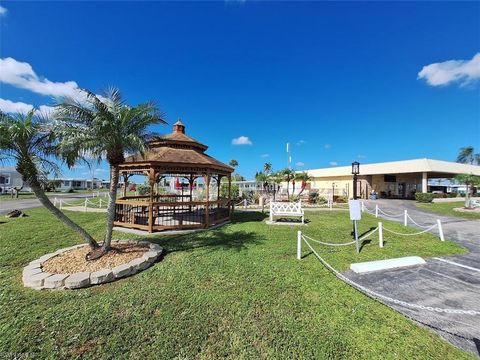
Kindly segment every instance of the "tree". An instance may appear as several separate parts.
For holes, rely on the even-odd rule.
[[[473,193],[473,186],[478,185],[476,186],[480,185],[480,176],[478,176],[471,174],[459,174],[455,176],[455,180],[466,185],[465,200],[465,207],[470,209],[471,205],[471,197]]]
[[[268,175],[271,172],[272,168],[272,164],[267,162],[263,165],[263,169],[264,173]]]
[[[280,184],[281,184],[283,180],[283,176],[282,172],[277,172],[269,174],[269,178],[274,184],[274,190],[273,194],[274,200],[275,202],[276,193],[280,188]]]
[[[155,134],[148,131],[149,126],[157,124],[165,124],[164,116],[160,112],[158,107],[152,102],[143,103],[136,106],[127,106],[118,88],[111,88],[103,93],[101,98],[91,92],[84,90],[86,100],[81,102],[67,97],[57,104],[55,113],[58,123],[58,130],[61,137],[61,149],[69,166],[73,166],[76,161],[88,154],[89,157],[96,159],[106,158],[110,168],[109,202],[107,210],[107,216],[106,233],[102,247],[97,251],[91,253],[87,256],[91,259],[99,258],[110,249],[115,211],[115,203],[119,178],[119,165],[124,162],[126,153],[145,152],[148,147],[148,141],[154,138]]]
[[[255,178],[256,181],[262,183],[263,191],[266,191],[268,184],[268,175],[262,172],[257,172]]]
[[[299,193],[299,195],[301,195],[305,189],[307,184],[307,182],[311,180],[311,178],[306,171],[302,171],[304,172],[297,173],[295,174],[295,178],[297,181],[301,181],[301,190]]]
[[[475,154],[474,149],[472,146],[467,146],[469,147],[464,147],[460,149],[458,156],[456,161],[459,163],[476,165],[480,165],[480,154],[478,153]]]
[[[283,175],[283,180],[287,182],[287,198],[290,199],[289,188],[290,181],[292,181],[293,180],[295,176],[295,172],[291,169],[289,168],[285,168],[285,169],[281,171],[282,177]],[[294,184],[293,186],[293,193],[294,191]]]
[[[234,159],[233,159],[229,161],[229,165],[234,168],[236,168],[238,165],[238,161]]]
[[[35,195],[47,210],[71,229],[80,235],[89,245],[92,250],[98,248],[98,244],[88,232],[75,223],[57,208],[53,204],[46,195],[42,186],[44,175],[51,171],[58,174],[58,166],[55,162],[57,154],[57,139],[53,131],[46,118],[36,115],[36,110],[34,109],[26,114],[17,114],[13,116],[0,112],[0,149],[1,157],[14,161],[16,164],[16,169],[22,176],[23,183],[28,183]]]

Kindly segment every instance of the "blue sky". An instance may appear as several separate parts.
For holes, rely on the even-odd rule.
[[[294,167],[298,170],[349,164],[354,160],[366,163],[426,157],[453,161],[460,147],[472,145],[480,152],[480,54],[480,8],[480,3],[414,2],[399,3],[385,2],[360,3],[334,2],[197,2],[193,3],[127,2],[0,2],[0,53],[3,63],[0,73],[0,107],[5,110],[52,104],[52,97],[84,87],[98,93],[110,84],[119,87],[130,104],[156,99],[170,124],[154,130],[166,133],[179,116],[187,126],[187,134],[209,145],[208,153],[226,162],[237,158],[240,173],[249,178],[268,160],[276,170],[286,167],[285,144],[290,141]],[[86,169],[76,169],[63,174],[85,176]],[[234,145],[232,141],[242,136],[248,138],[244,145]],[[106,179],[107,173],[100,171],[97,175]]]

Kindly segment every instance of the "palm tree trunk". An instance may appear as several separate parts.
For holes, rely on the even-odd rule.
[[[296,196],[295,195],[295,184],[296,186],[295,180],[292,180],[292,197]]]
[[[71,229],[80,235],[88,244],[92,250],[93,250],[99,247],[99,245],[87,231],[74,222],[55,206],[45,194],[39,183],[35,180],[30,182],[30,185],[35,195],[43,206],[51,213],[62,222]]]
[[[466,183],[465,200],[465,208],[470,208],[470,188],[469,183]]]
[[[102,249],[107,252],[110,248],[112,238],[113,226],[115,215],[115,205],[117,194],[117,190],[119,179],[119,170],[118,165],[110,165],[110,173],[109,202],[107,212],[107,217],[106,232],[104,241]]]

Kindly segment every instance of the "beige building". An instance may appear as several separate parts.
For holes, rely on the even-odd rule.
[[[411,160],[368,164],[361,164],[357,184],[357,197],[367,198],[372,191],[376,191],[380,197],[391,198],[412,198],[416,192],[428,192],[428,179],[435,179],[452,178],[456,175],[466,173],[480,176],[480,166],[428,159]],[[351,166],[345,166],[310,170],[307,171],[312,179],[310,187],[317,190],[321,196],[331,196],[332,192],[337,196],[343,195],[349,198],[353,196],[353,176],[351,172]]]

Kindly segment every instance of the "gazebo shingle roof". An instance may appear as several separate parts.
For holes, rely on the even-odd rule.
[[[185,134],[185,126],[179,119],[173,126],[173,132],[153,140],[149,144],[149,150],[144,154],[137,154],[126,157],[125,161],[120,167],[126,169],[131,165],[138,163],[149,163],[174,164],[189,167],[203,167],[212,168],[229,174],[233,172],[233,168],[225,164],[206,154],[207,146],[190,137]]]

